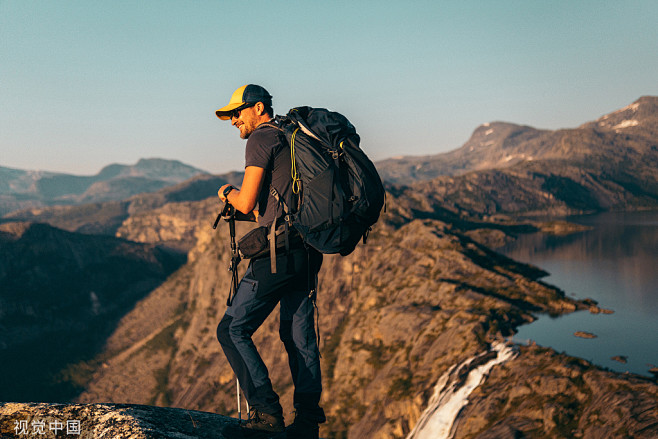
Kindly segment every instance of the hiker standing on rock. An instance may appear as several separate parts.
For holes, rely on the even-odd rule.
[[[248,420],[239,426],[228,426],[222,433],[227,437],[263,438],[267,437],[318,438],[319,424],[326,421],[319,403],[322,389],[319,351],[314,327],[314,305],[317,277],[322,261],[322,254],[305,246],[292,227],[284,236],[285,246],[279,247],[273,253],[268,247],[250,259],[248,267],[217,329],[217,337],[227,358],[239,381],[250,407]],[[231,205],[239,212],[236,219],[257,221],[267,231],[282,227],[284,213],[273,191],[289,206],[292,200],[291,160],[289,147],[277,128],[271,125],[274,115],[271,95],[261,86],[250,84],[236,89],[227,105],[215,112],[221,120],[229,120],[240,132],[240,137],[247,140],[244,178],[240,190],[228,184],[219,188],[218,195],[222,201]],[[295,420],[289,427],[284,429],[283,410],[268,375],[268,371],[252,340],[252,336],[274,309],[280,303],[280,337],[287,351],[294,387]]]

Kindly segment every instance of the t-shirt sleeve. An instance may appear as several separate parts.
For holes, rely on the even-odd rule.
[[[268,129],[261,129],[253,132],[249,137],[246,145],[245,154],[245,167],[254,166],[265,169],[272,169],[272,157],[275,146],[278,144],[278,138],[275,131]]]

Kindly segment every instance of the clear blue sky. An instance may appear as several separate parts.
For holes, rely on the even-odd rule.
[[[90,175],[111,163],[131,164],[144,157],[174,158],[214,173],[243,169],[244,145],[235,128],[215,117],[214,110],[226,104],[233,91],[245,83],[263,84],[274,96],[274,108],[279,114],[296,105],[324,106],[347,115],[362,136],[362,147],[375,160],[401,155],[427,155],[459,148],[480,123],[506,121],[550,129],[574,127],[625,106],[643,95],[658,95],[658,1],[370,1],[186,1],[0,0],[0,166]]]

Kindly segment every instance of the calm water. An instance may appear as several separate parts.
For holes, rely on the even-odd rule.
[[[627,371],[650,376],[649,369],[658,365],[658,212],[640,212],[636,213],[608,213],[599,215],[566,218],[571,222],[592,226],[593,230],[562,237],[531,235],[521,236],[514,244],[502,249],[503,253],[515,259],[538,266],[551,274],[543,280],[564,290],[567,295],[581,299],[590,297],[598,302],[600,307],[614,310],[615,314],[593,314],[583,311],[556,318],[541,316],[537,321],[519,328],[515,341],[522,343],[533,340],[542,345],[552,347],[558,351],[589,360],[596,364],[621,372]],[[581,339],[572,334],[577,331],[585,331],[597,335],[597,339]],[[612,356],[624,356],[628,359],[626,364],[611,360]]]

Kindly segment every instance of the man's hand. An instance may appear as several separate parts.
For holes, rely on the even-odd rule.
[[[229,186],[233,186],[230,184],[224,184],[218,191],[218,195],[221,201],[225,203],[227,202],[227,197],[224,196],[224,192]]]

